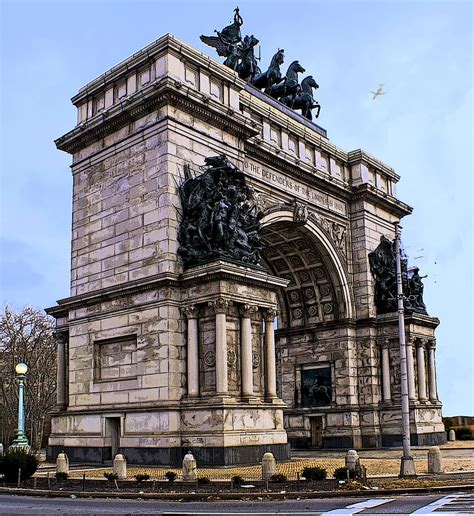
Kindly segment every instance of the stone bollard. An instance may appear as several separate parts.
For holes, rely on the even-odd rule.
[[[197,474],[197,467],[196,460],[193,455],[189,450],[183,459],[182,466],[182,473],[184,481],[196,481],[198,477]]]
[[[269,480],[272,476],[276,474],[276,461],[272,453],[268,452],[264,454],[262,461],[262,480]]]
[[[451,441],[456,441],[456,436],[455,431],[454,429],[450,429],[448,435],[448,440]]]
[[[438,446],[433,446],[429,448],[428,455],[428,473],[435,474],[439,474],[444,473],[441,451]]]
[[[120,479],[126,479],[127,477],[127,468],[126,461],[125,457],[121,454],[117,454],[113,462],[113,473],[117,475],[119,480]]]
[[[2,443],[0,443],[0,456],[1,458],[4,454],[4,448]]]
[[[63,452],[62,452],[58,454],[56,461],[56,472],[59,473],[64,473],[68,474],[69,472],[69,463],[67,455]]]
[[[356,451],[354,450],[348,450],[345,457],[345,467],[350,471],[356,471],[358,467],[359,462],[359,457]]]

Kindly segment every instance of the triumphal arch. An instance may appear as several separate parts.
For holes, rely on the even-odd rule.
[[[413,210],[396,196],[396,171],[360,149],[348,152],[338,148],[312,119],[320,110],[313,97],[318,85],[311,75],[298,81],[304,65],[294,61],[283,76],[284,51],[277,51],[267,72],[261,73],[253,56],[255,36],[240,36],[241,18],[237,10],[233,25],[204,40],[226,58],[223,65],[167,34],[80,89],[72,100],[78,111],[77,126],[55,142],[58,148],[72,154],[73,192],[71,295],[48,310],[58,321],[58,397],[48,452],[51,459],[64,449],[72,460],[107,461],[120,450],[133,463],[177,464],[190,449],[201,465],[260,461],[264,452],[272,451],[278,459],[289,458],[290,447],[380,447],[401,444],[399,352],[393,253],[394,224]],[[439,321],[426,313],[421,276],[404,261],[408,380],[411,414],[412,444],[435,444],[445,440],[436,385],[434,333]]]

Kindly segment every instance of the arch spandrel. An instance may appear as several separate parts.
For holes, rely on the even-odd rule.
[[[354,317],[353,301],[349,286],[348,273],[340,251],[327,234],[311,217],[302,217],[299,222],[295,222],[295,209],[287,209],[269,209],[262,220],[262,233],[265,244],[264,261],[273,274],[287,279],[291,282],[281,295],[285,311],[283,318],[286,326],[295,328],[307,326],[323,322],[328,322]]]

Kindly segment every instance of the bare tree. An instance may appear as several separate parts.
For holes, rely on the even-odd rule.
[[[7,306],[0,317],[0,423],[2,427],[2,439],[7,445],[14,435],[17,422],[18,398],[18,384],[16,380],[15,365],[21,362],[27,363],[28,369],[25,380],[25,404],[26,430],[30,440],[30,444],[35,448],[40,448],[43,436],[44,419],[54,406],[56,401],[56,361],[57,343],[54,333],[54,319],[48,316],[45,312],[29,307],[25,308],[18,312]]]

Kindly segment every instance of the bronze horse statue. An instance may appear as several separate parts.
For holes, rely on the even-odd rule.
[[[303,118],[304,117],[312,121],[312,115],[311,111],[313,108],[317,108],[317,112],[314,118],[318,118],[320,113],[320,106],[318,102],[314,101],[312,89],[318,89],[319,86],[311,75],[305,78],[304,78],[296,93],[296,94],[283,97],[279,99],[281,103],[293,109],[301,109]]]
[[[265,89],[265,93],[276,99],[286,96],[290,95],[294,95],[297,93],[299,84],[298,83],[298,73],[302,73],[306,70],[300,65],[298,61],[293,61],[288,68],[284,79],[280,82],[271,86]]]
[[[284,61],[284,49],[279,49],[277,53],[273,56],[269,66],[266,71],[255,76],[252,80],[251,84],[257,89],[268,88],[281,81],[282,77],[281,76],[280,66]]]

